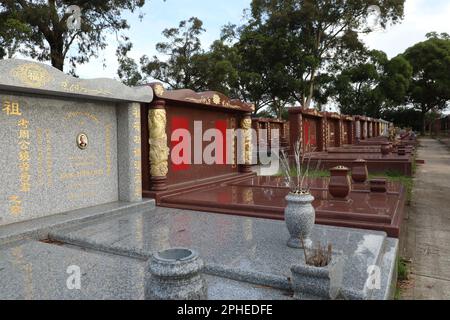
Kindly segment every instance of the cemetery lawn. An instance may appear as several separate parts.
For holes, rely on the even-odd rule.
[[[381,173],[373,174],[369,174],[369,179],[378,178],[385,178],[391,182],[398,182],[402,183],[405,188],[407,195],[406,200],[407,198],[407,205],[410,205],[412,198],[412,193],[414,185],[414,181],[413,177],[403,175],[397,172],[393,171],[387,171]],[[331,173],[327,170],[311,170],[307,173],[309,178],[329,178]],[[297,172],[297,171],[294,167],[291,171],[291,176],[295,177]],[[283,174],[279,172],[278,176],[283,176]],[[414,163],[415,165],[415,160]]]

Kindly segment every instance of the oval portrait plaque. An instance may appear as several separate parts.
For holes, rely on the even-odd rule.
[[[88,146],[88,138],[86,134],[84,133],[80,133],[77,137],[77,146],[81,149],[83,150],[87,148]]]

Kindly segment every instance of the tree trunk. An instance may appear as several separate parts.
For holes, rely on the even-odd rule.
[[[310,81],[308,96],[306,101],[305,108],[310,108],[311,103],[313,98],[314,90],[315,74],[316,73],[315,69],[311,71],[313,72],[312,73]]]
[[[51,44],[50,47],[51,62],[53,67],[63,72],[64,70],[64,61],[65,59],[63,51],[63,44],[62,42],[58,44]]]
[[[421,111],[423,112],[421,113],[422,119],[422,126],[421,135],[424,136],[425,136],[426,132],[426,112]]]

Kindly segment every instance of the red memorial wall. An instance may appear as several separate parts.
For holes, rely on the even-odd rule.
[[[142,143],[143,196],[148,197],[156,197],[158,193],[162,194],[185,187],[190,187],[222,178],[231,178],[243,173],[251,172],[250,165],[237,166],[236,151],[236,137],[230,142],[226,130],[242,128],[243,120],[247,120],[251,127],[251,114],[254,106],[235,100],[231,100],[222,94],[215,92],[196,93],[190,90],[182,90],[166,91],[161,84],[150,84],[156,94],[154,100],[150,105],[141,105],[142,123],[142,140],[150,143]],[[205,149],[212,142],[214,138],[207,139],[205,134],[209,129],[217,129],[222,133],[223,143],[218,143],[222,146],[214,151],[215,163],[206,165],[202,156]],[[234,160],[231,164],[227,163],[229,152],[234,152],[231,156]],[[195,144],[201,146],[200,152],[195,153]],[[234,147],[231,151],[227,150],[227,143]],[[184,132],[190,135],[180,134]]]

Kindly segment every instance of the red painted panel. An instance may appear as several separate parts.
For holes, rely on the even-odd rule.
[[[179,117],[173,117],[171,120],[171,126],[172,132],[173,132],[178,129],[185,129],[189,131],[189,123],[187,118]],[[177,165],[171,162],[171,169],[174,171],[184,171],[189,169],[190,165],[185,163],[179,164]],[[177,145],[183,141],[183,140],[182,136],[179,141],[171,141],[171,151]],[[183,150],[180,155],[181,157],[183,154]]]

